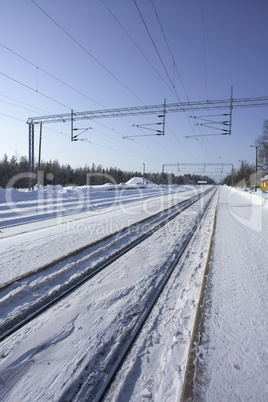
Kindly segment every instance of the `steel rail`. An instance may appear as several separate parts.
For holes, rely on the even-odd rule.
[[[36,218],[36,215],[32,215],[33,219],[26,222],[20,222],[5,224],[0,224],[0,231],[3,230],[25,225],[30,225],[42,221],[56,220],[59,214],[61,218],[68,218],[73,215],[84,214],[82,213],[91,212],[91,209],[83,211],[80,210],[76,212],[69,212],[67,208],[67,212],[63,212],[60,210],[56,210],[53,212],[45,212],[41,214]],[[119,199],[116,203],[113,198],[109,204],[110,209],[110,204],[115,205],[128,203],[130,206],[124,205],[124,208],[131,207],[133,202],[139,202],[141,198],[135,198],[126,201]],[[23,234],[28,232],[20,232],[22,233],[17,233],[5,236],[0,236],[0,240],[19,235]],[[94,206],[97,210],[101,207],[102,203],[96,203],[104,199],[100,198],[101,199],[94,200]],[[147,193],[141,201],[142,202],[148,198],[149,198],[156,193],[153,191]],[[28,215],[23,215],[18,218],[11,218],[8,222],[15,220],[21,219],[22,220],[29,217]],[[52,207],[57,207],[57,201],[55,204],[51,204]],[[83,218],[73,219],[72,221],[80,220],[86,217],[82,217]],[[44,229],[42,227],[34,230],[37,231]],[[83,205],[83,202],[80,202],[75,205]],[[104,201],[107,204],[110,200],[108,199]],[[48,226],[56,226],[58,223]],[[63,206],[66,207],[67,200]],[[48,215],[54,215],[52,216],[46,216]],[[67,202],[72,205],[69,201]],[[161,196],[161,192],[159,195]],[[1,291],[1,285],[0,288]]]
[[[158,217],[165,213],[167,213],[172,210],[179,207],[195,197],[194,196],[177,204],[171,207],[169,207],[149,217],[136,222],[129,226],[114,232],[100,239],[93,242],[87,244],[54,260],[38,268],[18,276],[11,280],[0,285],[0,292],[4,290],[15,283],[28,278],[32,276],[40,273],[50,268],[55,265],[75,256],[83,252],[89,248],[97,245],[104,241],[116,236],[133,227],[137,227],[142,224]],[[85,219],[84,217],[73,220],[76,221]],[[12,236],[1,237],[0,240],[9,237],[13,237]],[[40,229],[36,229],[33,231],[38,231],[44,229],[42,228]],[[53,218],[43,219],[46,220],[55,219],[55,217]],[[30,222],[26,225],[33,223],[35,222]],[[23,225],[22,223],[15,226]],[[29,232],[24,232],[20,234],[28,233]],[[142,203],[144,200],[138,202]],[[17,234],[13,235],[17,237]],[[50,226],[56,226],[52,225]]]
[[[98,402],[103,401],[110,387],[136,340],[139,334],[146,323],[161,294],[167,285],[168,281],[186,250],[190,242],[197,230],[209,207],[216,192],[215,190],[206,204],[203,210],[196,218],[193,226],[176,255],[175,259],[170,263],[164,275],[155,291],[138,320],[134,325],[128,337],[124,338],[121,344],[121,348],[118,352],[117,357],[113,363],[111,369],[103,383],[99,387],[99,389],[82,392],[82,395],[78,395],[79,392],[72,383],[69,388],[60,399],[60,401],[66,400],[64,396],[72,397],[72,394],[78,396],[78,399],[87,400]],[[76,387],[82,388],[80,382]],[[164,264],[164,265],[166,269],[166,264]]]
[[[20,317],[18,314],[10,320],[3,323],[0,332],[0,343],[4,340],[55,304],[81,286],[112,263],[121,257],[129,251],[145,240],[158,230],[174,219],[180,214],[212,190],[210,189],[180,203],[175,206],[163,212],[168,213],[173,209],[179,209],[152,227],[124,246],[113,254],[108,256],[104,261],[96,264],[94,268],[91,267],[90,272],[86,271],[77,278],[71,281],[71,283],[63,284],[53,297],[49,296],[46,302],[42,301],[42,305],[32,305],[30,312],[21,312]],[[55,265],[71,256],[75,256],[89,248],[91,246],[85,246],[77,251],[69,254],[68,257],[62,258],[47,266],[46,269]],[[137,227],[141,224],[147,223],[152,218],[148,218],[137,224],[132,225],[132,227]],[[36,271],[25,275],[23,278],[24,279],[37,273]],[[164,213],[156,214],[156,216],[160,216]],[[7,285],[10,286],[11,282]]]

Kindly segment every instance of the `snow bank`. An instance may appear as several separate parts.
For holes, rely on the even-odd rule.
[[[128,185],[142,185],[159,186],[157,185],[148,179],[144,178],[144,182],[142,177],[134,177],[127,182],[125,183]]]

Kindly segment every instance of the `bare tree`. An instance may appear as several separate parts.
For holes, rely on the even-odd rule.
[[[265,120],[263,126],[263,132],[261,136],[256,140],[256,145],[258,148],[258,165],[261,170],[266,174],[268,173],[268,120]]]

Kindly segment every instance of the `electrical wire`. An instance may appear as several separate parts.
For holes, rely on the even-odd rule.
[[[109,70],[101,63],[90,53],[72,36],[63,28],[50,16],[33,0],[31,0],[33,4],[35,4],[51,21],[55,24],[71,39],[83,50],[91,57],[102,67],[110,74],[122,85],[127,89],[144,104],[146,104],[144,102],[127,87]],[[134,2],[142,20],[151,39],[156,51],[165,70],[171,84],[173,88],[174,86],[165,66],[163,61],[152,38],[144,20],[142,16],[135,0],[134,1]],[[178,99],[180,100],[178,94],[176,94]],[[106,5],[104,2],[102,4]]]
[[[168,73],[163,61],[152,37],[147,26],[139,8],[135,0],[133,0],[136,7],[143,22],[149,36],[152,42],[157,53],[164,68],[171,84],[172,85],[177,98],[179,101],[180,103],[181,101],[181,100],[174,85],[173,84],[171,79]],[[152,0],[151,0],[157,19],[160,25],[161,30],[163,34],[167,45],[171,55],[173,62],[174,65],[175,61],[169,46],[161,23],[153,3]],[[194,134],[195,134],[195,131],[192,125],[186,112],[184,112],[190,126]],[[179,74],[180,80],[181,78]]]
[[[124,84],[108,69],[101,63],[86,49],[71,35],[61,26],[33,0],[31,0],[33,4],[35,4],[52,22],[56,25],[72,40],[84,51],[92,58],[106,71],[123,86],[138,99],[144,104],[145,104],[139,97]],[[151,39],[157,53],[165,71],[168,77],[170,82],[176,93],[177,97],[180,102],[180,99],[175,89],[164,63],[149,31],[135,0],[133,0],[142,20],[149,35]]]
[[[157,54],[164,69],[170,82],[172,87],[176,93],[176,91],[174,87],[173,83],[168,72],[161,56],[153,39],[148,28],[146,23],[138,6],[135,0],[133,0],[134,3],[136,7],[141,19],[148,34],[151,40]],[[176,94],[180,102],[181,102],[179,98],[178,94]]]
[[[144,102],[132,91],[124,84],[123,84],[121,80],[120,80],[109,70],[101,63],[89,52],[71,35],[62,27],[47,13],[33,0],[31,0],[33,4],[34,4],[59,28],[72,40],[84,51],[92,58],[114,78],[131,93],[145,105],[145,102]]]
[[[1,46],[10,52],[26,62],[39,70],[45,73],[49,76],[63,84],[68,87],[74,91],[78,93],[97,104],[102,107],[104,108],[106,107],[102,105],[95,101],[91,98],[76,89],[70,85],[61,80],[45,70],[39,67],[33,63],[29,60],[19,54],[6,46],[0,43],[0,47]],[[122,134],[121,133],[117,133],[121,136],[122,138]],[[103,125],[104,127],[108,128],[110,128],[104,125]],[[36,92],[40,93],[42,92],[37,91]]]
[[[0,46],[7,50],[13,54],[26,62],[32,66],[38,70],[36,71],[41,71],[52,78],[79,94],[98,105],[104,108],[106,107],[91,98],[85,94],[75,88],[62,80],[54,75],[50,73],[42,68],[41,68],[32,62],[16,52],[6,46],[1,43],[0,42]],[[39,92],[37,89],[36,92]]]
[[[25,123],[25,121],[21,119],[16,118],[13,116],[1,113],[3,116],[17,120],[22,122]],[[47,128],[45,129],[59,134],[64,135],[69,137],[69,135],[52,129]],[[17,80],[14,81],[34,91],[34,89],[30,87],[25,85]],[[112,130],[107,126],[95,120],[95,123],[97,123],[101,125],[106,128]],[[115,130],[113,130],[111,131],[115,132],[122,137],[122,133],[119,132]],[[47,97],[47,96],[41,93],[42,92],[37,92],[40,94]],[[142,144],[138,144],[143,147],[148,148]],[[126,147],[127,150],[131,149],[132,151],[132,148]],[[134,157],[138,154],[136,153],[131,157]],[[99,144],[95,144],[97,145],[101,147],[101,145]],[[123,153],[122,151],[117,151],[117,152],[121,153],[119,152]],[[7,75],[0,73],[1,74],[5,76]],[[13,80],[12,78],[7,76],[9,78]],[[102,147],[106,148],[108,147],[104,146]],[[155,152],[155,151],[151,149],[151,151]],[[58,103],[55,99],[54,101]],[[140,151],[140,149],[138,153],[142,152]],[[126,154],[125,150],[124,153],[124,154]],[[51,98],[49,97],[49,99],[53,99]],[[68,109],[70,109],[69,106]],[[103,134],[104,136],[106,135],[104,134]]]
[[[33,88],[25,84],[20,81],[5,74],[1,72],[0,71],[0,75],[1,75],[20,85],[34,92],[39,94],[44,97],[66,108],[69,110],[72,108],[64,104],[58,101],[39,91],[37,91]]]
[[[2,113],[0,113],[0,115],[5,116],[5,117],[20,121],[24,123],[25,125],[25,121],[16,117]]]
[[[202,0],[202,14],[203,32],[203,45],[204,61],[205,79],[205,85],[206,99],[208,99],[207,88],[207,74],[206,57],[206,48],[205,31],[205,23],[204,6],[204,0]]]
[[[45,113],[49,113],[49,112],[43,109],[38,108],[34,106],[21,101],[15,99],[5,95],[1,94],[0,95],[1,96],[7,99],[14,101],[23,105],[28,106],[35,109]],[[29,109],[24,108],[27,110]],[[7,100],[6,102],[8,103]],[[11,102],[10,104],[12,104]],[[17,106],[16,104],[15,106]]]
[[[154,66],[147,57],[127,31],[115,15],[105,2],[104,0],[101,0],[102,2],[116,21],[120,26],[128,37],[140,52],[146,60],[158,75],[161,79],[168,87],[172,92],[173,94],[173,89],[172,91],[170,87],[158,72]],[[164,36],[172,58],[174,60],[169,46],[166,38],[161,24],[159,18],[158,19],[159,23]],[[178,74],[183,87],[186,94],[186,91],[178,70],[177,69],[177,74]],[[173,135],[187,151],[188,152],[190,153],[187,149],[177,138],[173,132],[172,133]],[[171,152],[171,151],[164,148],[169,152]],[[155,12],[157,16],[156,9],[155,11]],[[155,8],[153,4],[154,10]],[[172,87],[174,87],[173,85],[172,83]],[[176,154],[171,153],[174,155]]]
[[[31,109],[26,108],[22,106],[20,106],[8,101],[0,99],[0,102],[4,102],[5,103],[16,107],[21,109],[29,111],[33,113],[37,113]]]
[[[152,163],[156,165],[158,165],[158,162],[150,160],[146,155],[146,160],[145,157],[141,157],[141,156],[140,152],[133,154],[126,153],[124,150],[124,155],[126,155],[130,156],[135,159],[137,159],[137,158],[143,161]],[[92,142],[92,144],[97,146],[103,148],[110,150],[111,150],[111,148],[107,146],[98,144],[96,142]],[[115,149],[113,149],[113,151],[118,153],[122,153],[123,152]],[[159,163],[160,165],[160,162]]]
[[[164,82],[166,83],[162,77],[159,74],[153,65],[137,44],[129,34],[125,28],[123,26],[118,19],[104,1],[105,0],[102,0],[102,2],[106,7],[113,17],[124,31],[129,38],[134,44],[145,58],[147,61],[153,68]],[[153,3],[152,1],[152,4],[163,34],[174,64],[176,65],[170,48],[165,35],[164,32],[163,28],[160,21]],[[153,43],[155,47],[156,48],[155,44],[150,34],[146,24],[137,5],[138,4],[134,1],[135,5],[139,12],[141,18]],[[186,151],[192,156],[193,156],[188,149],[184,146],[170,129],[169,129],[172,134],[175,138]],[[189,101],[189,99],[187,94],[182,80],[178,70],[176,66],[176,70],[179,77],[185,93]],[[173,89],[174,87],[172,81],[168,74],[169,80],[171,83]],[[156,50],[163,64],[163,62],[159,53],[157,49]],[[165,149],[169,152],[170,154],[170,150]],[[168,85],[169,89],[171,88]],[[166,69],[164,65],[165,71]],[[174,155],[176,154],[171,153]]]
[[[53,75],[42,69],[22,56],[3,45],[0,45],[14,54],[19,57],[33,66],[37,69],[37,73],[39,70],[45,73],[75,91],[86,97],[94,102],[91,98],[88,97],[80,91],[78,91],[74,88],[68,84],[67,84]],[[0,74],[13,81],[33,91],[38,93],[43,96],[69,109],[71,108],[59,102],[43,93],[39,91],[37,91],[25,84],[3,73],[0,73]],[[70,39],[76,40],[70,36],[67,32],[60,27],[66,34],[72,38]],[[30,0],[39,8],[41,8],[32,0]],[[58,24],[53,20],[54,23]],[[55,132],[57,131],[53,130],[51,130]],[[13,118],[12,116],[9,117]],[[66,135],[68,134],[63,134]],[[143,144],[138,144],[141,145]]]
[[[178,69],[173,55],[170,47],[166,36],[157,11],[153,2],[153,0],[151,0],[151,3],[155,13],[157,19],[162,33],[168,49],[174,66],[176,71],[185,94],[188,101],[190,102],[189,98],[182,79]],[[175,86],[175,81],[174,83],[174,88]]]
[[[110,13],[120,26],[128,37],[139,51],[145,59],[157,74],[160,78],[165,84],[172,92],[173,94],[173,90],[171,89],[169,85],[160,74],[155,67],[151,62],[146,55],[141,49],[138,45],[130,35],[118,19],[112,11],[105,2],[104,0],[101,0]]]
[[[133,91],[118,78],[106,67],[95,57],[83,46],[71,35],[60,25],[46,12],[33,0],[30,0],[33,4],[41,10],[55,25],[61,30],[75,43],[89,56],[98,64],[109,74],[121,85],[142,103],[145,104]]]
[[[21,81],[16,80],[11,77],[10,77],[5,74],[0,72],[0,74],[25,87],[28,89],[32,90],[32,91],[36,92],[34,89],[25,84],[20,82]],[[71,108],[65,105],[46,95],[40,92],[37,92],[39,94],[59,104],[69,109],[70,110]],[[104,148],[108,148],[106,147],[104,146]],[[9,117],[13,118],[12,116]],[[146,146],[143,147],[147,148]],[[152,151],[152,149],[149,150]],[[10,116],[5,116],[8,117]],[[141,143],[140,145],[142,145]],[[118,152],[120,152],[119,150]]]
[[[151,0],[152,6],[154,10],[157,19],[162,33],[166,43],[168,49],[172,60],[181,83],[183,89],[187,99],[189,103],[190,102],[189,98],[182,79],[176,64],[170,47],[165,34],[164,30],[157,12],[153,2],[153,0]],[[199,144],[206,157],[210,160],[210,158],[209,154],[203,147],[200,141]],[[193,127],[190,121],[186,112],[185,113],[186,117],[194,134],[196,138],[197,136]],[[203,13],[203,27],[204,47],[204,52],[205,50],[205,44],[204,23],[204,11]],[[199,137],[203,135],[202,134],[199,125],[198,128],[200,134]],[[192,113],[195,118],[195,114],[193,110]],[[204,0],[203,1],[203,12],[204,10]],[[188,139],[191,136],[187,136]],[[206,70],[206,65],[205,67],[205,72]]]

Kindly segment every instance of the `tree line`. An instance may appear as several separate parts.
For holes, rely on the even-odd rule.
[[[110,182],[119,184],[128,182],[132,177],[142,177],[142,173],[137,171],[124,171],[116,167],[105,168],[101,165],[96,165],[93,163],[91,167],[87,166],[74,168],[69,165],[62,165],[56,160],[42,163],[40,167],[42,174],[42,183],[44,186],[49,185],[59,185],[66,186],[75,185],[79,186],[86,185],[100,185]],[[12,186],[19,188],[28,188],[29,183],[28,174],[28,159],[25,155],[21,157],[13,156],[10,158],[5,154],[0,163],[0,187],[5,188],[10,185],[10,180],[13,178]],[[214,180],[205,175],[187,174],[176,176],[172,173],[146,173],[144,177],[156,184],[196,184],[200,181],[206,181],[210,184],[214,184]],[[223,184],[250,186],[252,181],[252,177],[255,173],[256,166],[243,160],[240,167],[229,174],[223,179]],[[254,143],[257,148],[258,164],[258,181],[263,175],[268,174],[268,120],[264,120],[263,132]],[[35,171],[37,173],[38,167],[36,164]],[[37,182],[37,176],[34,180],[35,185]]]
[[[261,135],[257,138],[254,144],[257,149],[257,176],[258,182],[261,177],[268,174],[268,120],[265,120],[263,126],[263,131]],[[256,170],[256,164],[250,164],[245,160],[241,162],[240,168],[236,170],[225,177],[223,184],[231,185],[233,179],[234,185],[250,187],[254,184],[254,178]]]
[[[105,168],[101,165],[96,165],[93,163],[91,167],[87,166],[74,168],[69,165],[62,165],[56,160],[42,163],[39,168],[42,173],[42,185],[59,185],[66,186],[75,185],[79,186],[88,185],[101,185],[110,182],[118,184],[125,183],[134,177],[143,177],[142,173],[137,171],[124,171],[116,167]],[[28,158],[25,156],[19,157],[13,156],[10,158],[5,154],[0,163],[0,187],[5,188],[9,186],[17,188],[28,188],[29,183],[28,168]],[[156,184],[195,184],[199,181],[206,181],[210,184],[214,184],[214,181],[206,175],[196,175],[187,174],[176,176],[172,173],[145,173],[144,178],[149,180]],[[34,184],[37,184],[37,174],[34,180]],[[38,168],[36,164],[35,171],[37,173]]]

